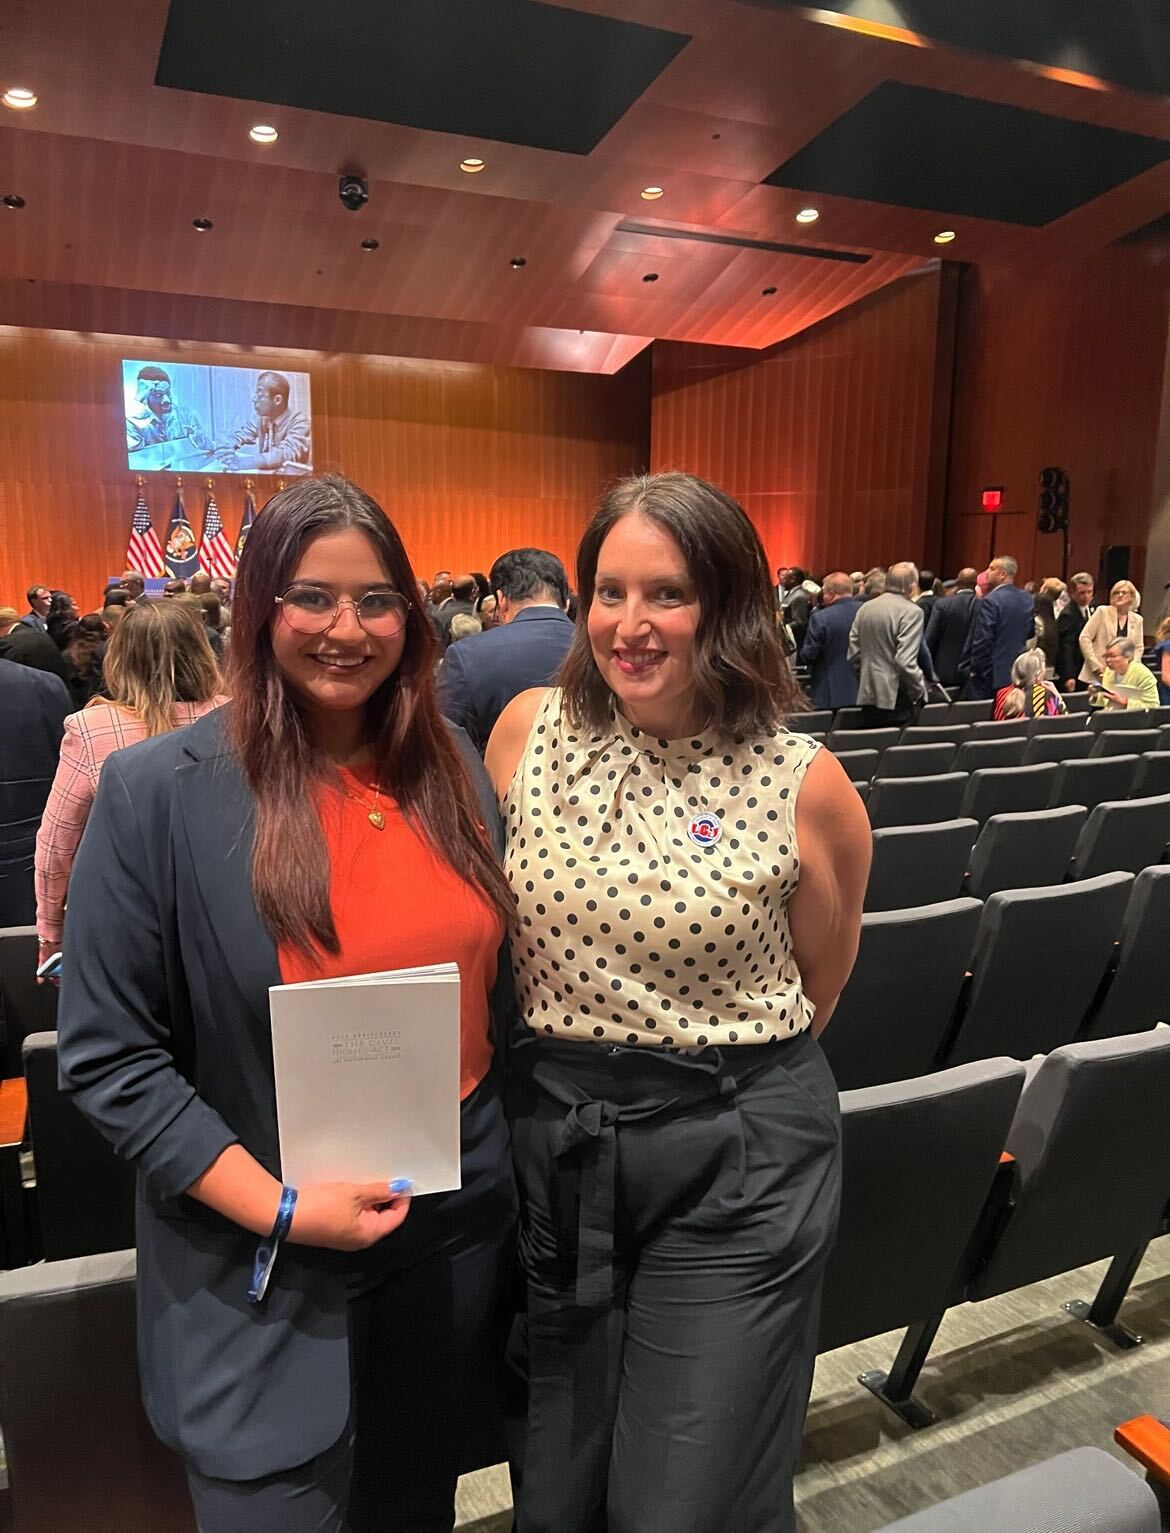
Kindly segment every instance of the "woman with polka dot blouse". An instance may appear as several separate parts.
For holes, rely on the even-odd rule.
[[[814,1035],[826,1024],[855,957],[871,839],[861,802],[832,756],[784,723],[796,695],[776,632],[767,562],[754,526],[728,495],[695,477],[674,473],[625,480],[605,495],[578,549],[578,627],[557,688],[522,693],[501,714],[486,755],[507,824],[506,870],[518,903],[512,957],[521,1020],[508,1057],[514,1153],[522,1194],[526,1310],[516,1343],[529,1389],[512,1456],[518,1533],[785,1533],[795,1528],[791,1483],[812,1373],[820,1283],[837,1216],[840,1130],[835,1085]]]

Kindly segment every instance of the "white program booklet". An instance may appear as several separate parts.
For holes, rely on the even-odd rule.
[[[409,1178],[417,1195],[460,1188],[460,978],[454,963],[269,988],[282,1178],[292,1187],[318,1181],[367,1181]]]

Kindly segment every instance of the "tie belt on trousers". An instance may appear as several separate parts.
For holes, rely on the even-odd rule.
[[[635,1047],[550,1041],[525,1028],[512,1038],[508,1061],[509,1071],[566,1110],[550,1135],[554,1161],[579,1151],[580,1185],[577,1230],[576,1303],[587,1311],[605,1307],[612,1297],[618,1126],[681,1115],[691,1108],[731,1098],[765,1066],[788,1056],[794,1047],[808,1042],[805,1034],[777,1043],[706,1049],[693,1056]]]

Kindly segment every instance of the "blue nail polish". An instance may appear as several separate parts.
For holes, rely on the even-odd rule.
[[[409,1178],[399,1178],[389,1183],[389,1189],[392,1195],[400,1195],[410,1191],[414,1185]]]

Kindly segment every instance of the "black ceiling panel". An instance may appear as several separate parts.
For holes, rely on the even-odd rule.
[[[880,85],[768,177],[765,184],[938,212],[1037,226],[1048,223],[1170,158],[1170,142],[917,86],[888,82]]]
[[[687,43],[687,35],[525,0],[237,0],[172,0],[156,74],[157,85],[371,119],[418,128],[579,154],[588,154]]]
[[[1170,7],[1165,0],[815,0],[817,8],[872,21],[898,25],[947,45],[1092,75],[1136,90],[1170,94]],[[809,5],[813,0],[751,0],[763,8]]]

